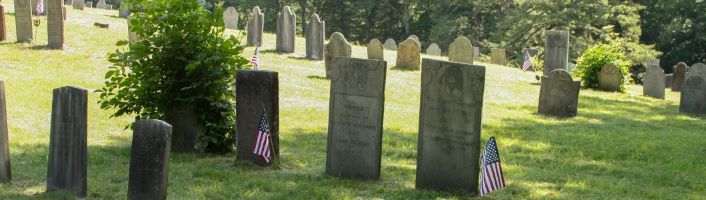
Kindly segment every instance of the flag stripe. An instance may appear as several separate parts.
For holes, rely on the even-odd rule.
[[[503,174],[499,155],[495,141],[495,137],[491,137],[488,142],[485,146],[481,155],[482,165],[480,177],[481,181],[478,189],[480,196],[484,196],[486,194],[500,189],[505,187],[505,182]]]

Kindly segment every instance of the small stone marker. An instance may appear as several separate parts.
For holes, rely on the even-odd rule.
[[[132,126],[133,132],[133,136],[130,160],[128,191],[128,200],[155,199],[166,199],[167,195],[170,150],[172,133],[172,126],[165,122],[159,120],[149,119],[136,121]]]
[[[46,0],[47,4],[46,6],[47,10],[47,22],[48,44],[49,49],[63,49],[64,39],[64,26],[63,5],[62,0]]]
[[[420,70],[421,49],[420,45],[415,40],[410,38],[399,44],[397,51],[396,68],[408,70]]]
[[[652,97],[660,99],[665,99],[665,74],[659,64],[660,61],[658,60],[652,60],[645,63],[646,71],[646,75],[643,81],[643,95]]]
[[[225,28],[227,29],[231,29],[236,30],[237,28],[237,26],[239,15],[238,11],[233,7],[228,7],[224,12],[223,16]]]
[[[620,70],[616,65],[612,64],[607,64],[601,68],[601,70],[598,74],[598,85],[599,89],[606,91],[619,91],[620,89],[620,84],[622,80],[622,74]]]
[[[47,192],[59,191],[60,190],[69,191],[80,197],[85,197],[87,192],[87,115],[88,91],[84,89],[69,86],[55,89],[54,88],[53,95],[50,137],[48,163],[47,183],[46,188]]]
[[[375,39],[371,39],[367,46],[367,51],[368,59],[371,59],[384,61],[384,51],[382,43],[377,39],[373,38]]]
[[[450,191],[462,191],[468,193],[476,194],[478,186],[482,111],[485,80],[485,67],[461,63],[424,59],[421,80],[421,93],[420,126],[418,140],[416,182],[416,188],[435,189]]]
[[[474,58],[474,49],[472,45],[470,40],[464,36],[459,36],[450,44],[449,49],[449,61],[462,63],[473,64]]]
[[[538,113],[551,116],[564,117],[573,117],[577,115],[578,102],[580,87],[580,81],[574,81],[569,73],[563,70],[555,70],[547,76],[543,76],[541,80],[540,97],[538,109]]]
[[[278,14],[277,23],[276,48],[277,52],[292,53],[296,50],[295,49],[296,16],[289,6],[285,6],[282,11],[282,12]]]
[[[690,76],[687,80],[683,86],[681,93],[681,97],[679,111],[683,113],[696,114],[706,114],[706,84],[705,79],[701,76]]]
[[[326,173],[335,177],[373,179],[378,179],[380,175],[383,125],[386,67],[386,61],[360,59],[354,58],[337,57],[332,60],[332,71],[330,95],[329,120]]]
[[[258,6],[255,6],[249,16],[250,18],[247,25],[247,45],[262,46],[263,41],[262,34],[263,36],[264,20],[264,14],[263,14]]]
[[[560,69],[568,71],[569,63],[568,64],[569,52],[569,39],[570,39],[568,31],[564,31],[550,30],[552,31],[547,31],[546,36],[544,56],[544,62],[543,75],[547,76],[556,69]]]
[[[670,88],[672,87],[673,79],[673,74],[666,74],[665,77],[665,88]]]
[[[474,51],[473,52],[473,57],[474,61],[478,61],[479,60],[480,52],[480,48],[478,47],[473,47]]]
[[[324,51],[325,29],[325,22],[321,20],[317,14],[312,14],[309,21],[307,25],[306,38],[306,58],[314,60],[320,60],[324,59]]]
[[[83,10],[84,10],[85,4],[85,0],[72,0],[72,6],[74,9]]]
[[[16,33],[17,38],[17,42],[28,42],[33,40],[33,34],[32,30],[33,28],[32,15],[32,11],[31,2],[27,0],[14,0],[15,15]]]
[[[5,183],[10,182],[12,178],[11,173],[11,167],[9,145],[8,131],[7,120],[7,114],[5,92],[4,85],[4,81],[0,81],[0,183]]]
[[[386,40],[383,46],[384,46],[385,49],[392,50],[397,50],[397,46],[395,40],[394,40],[390,38]]]
[[[119,17],[121,18],[125,18],[130,15],[130,8],[126,5],[128,4],[122,3],[120,4],[119,13]]]
[[[505,49],[496,48],[492,48],[494,49],[491,49],[491,63],[498,65],[506,65],[507,63],[507,61]]]
[[[435,56],[441,56],[442,52],[441,53],[441,49],[437,43],[433,43],[431,44],[430,44],[426,51],[427,56],[428,55]]]
[[[329,41],[325,48],[325,63],[326,77],[330,79],[331,67],[331,60],[335,57],[351,57],[352,50],[352,46],[340,32],[335,32],[330,36]]]
[[[0,41],[3,41],[7,39],[6,29],[5,25],[4,8],[1,4],[0,6]]]
[[[236,82],[236,114],[239,118],[236,122],[237,132],[236,136],[237,148],[237,152],[236,159],[240,161],[249,161],[259,165],[266,165],[266,163],[253,153],[253,146],[256,142],[260,119],[263,113],[266,112],[267,120],[269,126],[272,142],[272,148],[275,152],[271,152],[273,160],[277,160],[279,156],[279,94],[278,73],[270,71],[238,70]]]
[[[682,86],[685,81],[686,75],[686,73],[689,69],[686,63],[681,62],[674,66],[673,76],[672,91],[681,91]]]

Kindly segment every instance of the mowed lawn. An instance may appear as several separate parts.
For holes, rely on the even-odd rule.
[[[524,73],[515,68],[478,63],[487,67],[484,101],[482,141],[496,135],[508,187],[487,197],[496,199],[706,199],[706,117],[678,114],[679,93],[668,92],[666,101],[642,97],[642,86],[629,86],[626,94],[604,92],[585,89],[581,91],[578,117],[561,119],[536,114],[539,87],[532,73]],[[266,34],[262,57],[262,68],[279,72],[280,86],[280,109],[281,167],[264,169],[236,162],[234,155],[172,154],[169,177],[169,199],[436,199],[464,199],[469,197],[428,190],[415,190],[415,174],[420,92],[420,72],[401,71],[388,69],[386,90],[381,177],[379,181],[348,180],[329,177],[324,172],[325,163],[329,97],[329,81],[324,78],[324,62],[304,60],[305,40],[297,37],[295,54],[274,54],[275,35]],[[45,194],[52,89],[68,85],[81,87],[94,91],[102,86],[109,64],[105,55],[116,49],[115,42],[127,38],[126,20],[116,17],[118,12],[94,9],[74,10],[69,6],[65,30],[65,51],[46,50],[46,18],[42,17],[35,44],[16,44],[13,2],[3,0],[9,41],[0,42],[0,80],[5,81],[13,179],[10,184],[0,184],[0,199],[47,199],[62,198],[64,194]],[[132,131],[122,129],[132,121],[132,117],[109,118],[112,110],[100,110],[97,94],[89,94],[88,155],[88,199],[126,199]],[[366,58],[366,52],[363,46],[354,46],[353,57]],[[394,66],[395,51],[385,51],[388,66]],[[110,29],[99,29],[93,26],[94,22],[110,23]],[[250,58],[255,48],[247,48],[242,56]],[[328,35],[336,30],[327,30]]]

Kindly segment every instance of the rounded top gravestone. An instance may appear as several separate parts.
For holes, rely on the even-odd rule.
[[[352,50],[352,46],[346,39],[342,33],[338,32],[334,32],[330,37],[328,43],[325,48],[325,62],[326,74],[327,78],[330,78],[331,68],[331,62],[334,57],[351,57]]]
[[[417,42],[417,43],[420,47],[421,49],[421,42],[418,36],[414,35],[410,35],[408,38],[408,39],[412,39]]]
[[[285,6],[282,11],[282,12],[278,14],[276,28],[277,32],[276,37],[276,49],[278,52],[293,53],[295,49],[296,16],[289,6]]]
[[[686,79],[690,78],[692,76],[699,76],[705,80],[706,80],[706,65],[703,63],[696,63],[691,66],[686,74]]]
[[[688,65],[683,62],[681,62],[674,66],[673,76],[672,91],[681,91],[681,88],[686,78],[686,73],[689,69]]]
[[[257,6],[255,6],[252,11],[250,15],[250,18],[247,25],[247,45],[249,45],[262,46],[263,40],[262,36],[264,28],[264,15],[261,11],[261,9]]]
[[[464,36],[459,36],[450,44],[449,49],[449,61],[456,62],[464,63],[473,64],[474,49],[470,40]]]
[[[317,14],[312,14],[307,25],[306,38],[306,58],[314,60],[320,60],[324,59],[324,51],[325,29],[325,22],[321,20]]]
[[[665,91],[665,82],[666,78],[662,68],[659,65],[659,60],[652,60],[645,63],[644,64],[646,68],[646,74],[643,80],[643,95],[661,99],[664,99]]]
[[[382,43],[377,39],[371,39],[367,46],[367,51],[368,59],[372,59],[384,61],[384,52]]]
[[[599,89],[601,89],[607,91],[619,91],[620,89],[620,84],[622,80],[622,73],[621,73],[619,68],[614,64],[608,64],[604,66],[603,66],[601,70],[598,75],[598,81]]]
[[[390,50],[397,50],[397,46],[395,40],[394,40],[390,38],[386,40],[384,44],[384,48]]]
[[[441,56],[441,50],[438,44],[434,43],[430,44],[426,51],[427,56],[428,55],[437,56]]]
[[[414,40],[410,38],[399,44],[396,62],[396,68],[410,70],[419,70],[421,63],[421,48],[418,43]]]
[[[224,20],[225,28],[228,29],[237,29],[237,25],[239,16],[239,14],[235,8],[233,7],[228,7],[224,12],[223,16]]]
[[[698,76],[693,76],[688,78],[684,84],[681,93],[681,97],[679,110],[683,113],[700,114],[706,114],[706,82],[702,77]]]

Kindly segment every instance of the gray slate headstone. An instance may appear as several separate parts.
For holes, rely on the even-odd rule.
[[[426,50],[426,54],[428,55],[435,56],[441,56],[442,52],[442,51],[438,44],[436,43],[431,43]]]
[[[687,65],[685,63],[681,62],[674,66],[673,76],[672,91],[681,91],[681,88],[686,78],[686,73],[689,69]]]
[[[385,94],[386,61],[339,57],[332,59],[333,68],[331,80],[327,152],[326,173],[335,177],[373,179],[378,179],[380,175],[383,125],[384,98]]]
[[[397,50],[397,45],[395,41],[396,40],[394,40],[390,38],[386,40],[383,46],[384,46],[385,49],[392,50]]]
[[[320,20],[319,16],[316,14],[312,14],[307,25],[306,38],[306,58],[314,60],[320,60],[324,59],[324,51],[325,29],[325,21]]]
[[[486,67],[482,66],[428,59],[424,59],[421,80],[421,103],[417,155],[416,188],[445,190],[446,191],[462,191],[468,193],[476,194],[478,186],[479,164],[482,114]]]
[[[397,51],[396,68],[400,69],[409,70],[419,70],[421,63],[421,48],[417,41],[411,38],[399,44]]]
[[[684,84],[681,93],[681,97],[679,111],[683,113],[696,114],[706,114],[706,83],[704,78],[700,76],[691,76]]]
[[[174,152],[185,153],[200,152],[204,150],[199,144],[199,140],[204,134],[205,128],[203,124],[199,122],[199,117],[196,111],[195,105],[185,104],[179,104],[170,106],[165,112],[165,121],[173,125],[172,139],[171,144],[171,150]]]
[[[367,46],[367,53],[368,59],[371,59],[384,61],[384,51],[382,43],[377,39],[371,39]]]
[[[691,66],[686,74],[686,79],[690,78],[692,76],[700,76],[706,80],[706,65],[703,63],[696,63]]]
[[[282,11],[282,12],[278,14],[277,23],[276,48],[277,52],[292,53],[295,51],[296,25],[296,16],[289,6],[285,6]]]
[[[63,8],[63,4],[62,0],[46,0],[47,4],[46,6],[47,10],[47,22],[48,44],[49,49],[63,49],[64,41],[64,23]]]
[[[326,77],[330,79],[331,67],[331,60],[335,57],[351,57],[352,51],[352,46],[340,32],[334,32],[330,37],[328,43],[325,48],[325,63]]]
[[[128,4],[122,3],[120,4],[119,13],[119,17],[121,18],[125,18],[130,15],[130,8],[126,5]]]
[[[80,197],[85,197],[87,193],[87,123],[88,91],[84,89],[69,86],[53,89],[53,96],[51,120],[47,181],[46,188],[47,192],[60,191],[69,191]]]
[[[507,59],[505,49],[496,48],[492,48],[494,49],[491,49],[491,63],[498,65],[506,65],[507,63]]]
[[[449,61],[462,63],[473,64],[474,58],[474,48],[470,40],[464,36],[458,36],[449,46],[449,51],[448,53]]]
[[[5,183],[10,182],[12,178],[11,173],[11,167],[9,146],[9,142],[7,120],[7,116],[6,101],[5,94],[4,81],[0,81],[0,183]]]
[[[645,63],[646,70],[646,74],[643,80],[643,95],[652,97],[660,99],[665,99],[665,74],[662,69],[659,65],[659,60],[653,60]]]
[[[563,70],[555,70],[548,75],[550,76],[543,76],[541,80],[540,95],[538,110],[538,113],[558,117],[573,117],[577,115],[578,101],[580,89],[580,81],[574,81],[569,73]]]
[[[6,28],[5,23],[5,15],[4,8],[1,4],[0,7],[0,41],[5,41],[7,38]]]
[[[622,80],[622,74],[620,70],[616,65],[612,64],[608,64],[604,66],[603,66],[599,72],[598,75],[598,85],[599,89],[606,91],[619,91],[620,89],[620,84]]]
[[[266,165],[266,163],[253,153],[252,149],[257,137],[259,121],[264,111],[266,114],[271,136],[273,152],[272,157],[275,161],[279,156],[279,94],[278,73],[272,71],[238,70],[236,82],[236,114],[239,118],[236,122],[237,132],[236,136],[237,148],[237,152],[236,159],[240,161],[249,161],[259,165]]]
[[[72,6],[74,9],[83,10],[84,10],[85,4],[85,0],[72,0]]]
[[[33,33],[32,29],[33,24],[32,19],[32,9],[30,1],[26,0],[14,0],[15,15],[16,33],[17,38],[17,42],[28,42],[33,40]]]
[[[473,59],[474,61],[478,61],[480,56],[480,48],[478,47],[473,47],[474,51],[473,52]]]
[[[670,88],[672,87],[673,79],[673,74],[666,74],[665,77],[665,88]]]
[[[172,126],[165,122],[158,120],[150,119],[135,121],[132,126],[133,131],[133,135],[130,160],[128,191],[128,200],[166,199],[167,193],[169,170],[169,162],[172,131]]]
[[[555,30],[551,30],[546,32],[546,36],[544,56],[544,62],[543,75],[548,76],[553,70],[560,69],[568,71],[569,63],[568,64],[570,41],[569,31]]]
[[[227,8],[226,8],[223,15],[224,23],[226,29],[231,29],[236,30],[237,28],[238,21],[239,17],[239,14],[235,7],[229,7]]]
[[[263,41],[264,19],[264,15],[258,6],[255,6],[249,16],[249,20],[247,24],[247,45],[254,45],[259,47],[262,46]]]

